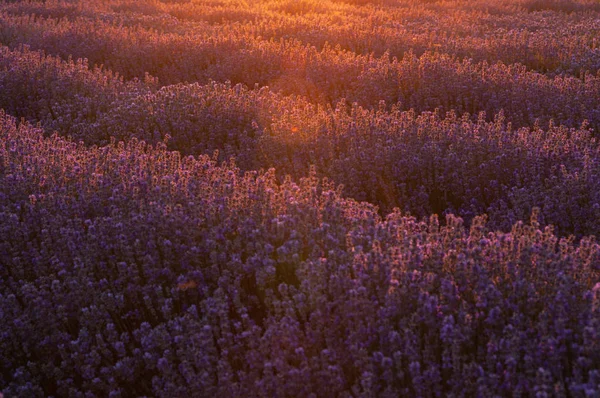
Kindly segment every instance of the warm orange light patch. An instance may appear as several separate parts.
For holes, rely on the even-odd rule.
[[[178,289],[182,290],[183,291],[193,288],[198,287],[197,282],[196,282],[192,280],[188,281],[181,283],[178,284]]]

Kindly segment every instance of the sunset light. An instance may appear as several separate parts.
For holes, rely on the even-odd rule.
[[[0,398],[25,397],[182,397],[342,397],[346,398],[401,397],[600,397],[600,2],[593,0],[0,0]]]

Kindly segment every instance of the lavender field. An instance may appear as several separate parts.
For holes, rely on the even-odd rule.
[[[0,396],[9,397],[226,397],[573,397],[600,398],[600,97],[600,2],[589,0],[0,0]]]

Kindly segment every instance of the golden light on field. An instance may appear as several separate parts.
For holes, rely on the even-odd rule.
[[[597,397],[600,392],[600,194],[600,3],[595,0],[73,0],[17,1],[0,1],[0,397],[401,397],[474,396]]]

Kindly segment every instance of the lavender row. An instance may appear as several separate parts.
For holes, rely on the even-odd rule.
[[[228,36],[241,33],[250,40],[265,39],[287,39],[291,37],[321,49],[327,43],[361,54],[383,55],[386,51],[398,58],[411,49],[419,55],[427,51],[440,51],[460,57],[493,63],[500,61],[506,64],[519,62],[534,70],[547,73],[566,73],[575,74],[587,70],[598,71],[598,44],[596,38],[599,28],[597,17],[600,7],[592,1],[565,1],[533,0],[505,3],[483,0],[460,4],[414,1],[362,2],[272,1],[246,3],[224,2],[143,2],[116,1],[99,3],[63,1],[59,0],[42,3],[20,2],[5,4],[0,8],[12,17],[8,25],[18,24],[19,16],[29,15],[55,19],[52,23],[44,24],[45,31],[57,31],[57,19],[64,19],[59,25],[70,25],[67,21],[98,20],[122,27],[141,27],[162,33],[209,32],[213,35]]]
[[[468,222],[478,214],[489,213],[491,226],[507,231],[516,221],[526,217],[534,206],[540,206],[542,225],[553,224],[560,235],[574,234],[579,237],[598,233],[600,214],[599,147],[590,128],[569,129],[553,126],[513,129],[501,112],[492,123],[481,113],[475,122],[470,116],[459,117],[454,114],[403,112],[399,106],[369,110],[340,101],[335,108],[312,105],[303,98],[282,96],[266,88],[250,90],[239,85],[213,83],[169,86],[159,89],[155,80],[126,82],[109,71],[90,70],[84,62],[65,62],[30,51],[11,51],[4,48],[0,54],[0,64],[5,68],[0,74],[0,104],[10,114],[40,123],[48,130],[71,136],[88,144],[105,145],[113,138],[117,140],[139,139],[155,144],[168,138],[168,148],[181,151],[185,155],[212,154],[218,149],[220,161],[235,157],[243,171],[275,167],[280,178],[287,174],[300,179],[314,164],[318,173],[345,185],[344,194],[378,205],[384,214],[397,207],[418,217],[449,213],[460,215]]]
[[[552,119],[556,123],[578,128],[585,119],[597,131],[600,126],[600,112],[596,103],[600,95],[600,86],[597,68],[577,72],[576,76],[565,74],[552,77],[529,70],[524,65],[481,61],[430,51],[417,55],[420,46],[410,44],[399,56],[393,56],[389,51],[379,56],[359,54],[326,44],[320,49],[303,43],[293,36],[285,40],[267,40],[252,36],[241,30],[220,31],[212,28],[191,28],[178,32],[161,33],[136,26],[124,27],[100,20],[76,19],[41,19],[27,16],[17,17],[4,14],[2,18],[2,42],[16,49],[21,43],[63,58],[87,58],[91,65],[101,65],[129,79],[136,77],[142,80],[149,74],[157,78],[162,85],[185,82],[197,82],[204,84],[211,80],[272,87],[277,92],[306,96],[313,103],[334,104],[343,98],[374,109],[383,100],[390,104],[400,104],[405,110],[414,109],[418,112],[435,110],[477,113],[484,110],[490,116],[504,109],[507,119],[518,126],[532,126],[538,118],[544,126]],[[586,48],[597,45],[592,38],[583,39]],[[589,58],[597,61],[600,57],[594,53]],[[504,43],[501,48],[512,47],[511,43]],[[503,33],[504,40],[510,40],[509,35]],[[526,50],[516,49],[518,56]]]
[[[538,209],[533,210],[529,223],[517,222],[509,233],[491,232],[484,217],[477,217],[468,231],[460,218],[448,214],[442,227],[435,216],[423,221],[395,212],[382,219],[372,205],[343,198],[332,183],[317,178],[314,170],[295,184],[290,178],[278,184],[274,171],[242,173],[234,164],[218,164],[209,157],[190,158],[167,150],[163,142],[152,148],[136,140],[90,148],[55,136],[44,138],[41,130],[3,115],[0,119],[0,339],[0,389],[7,397],[182,396],[501,396],[509,394],[586,397],[600,393],[600,247],[594,238],[559,239],[550,228],[540,229]]]

